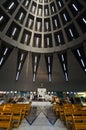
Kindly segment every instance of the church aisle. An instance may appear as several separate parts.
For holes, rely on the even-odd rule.
[[[40,113],[38,117],[36,119],[32,125],[29,124],[25,119],[23,120],[21,126],[20,124],[19,128],[16,129],[15,127],[13,130],[29,130],[27,129],[32,130],[67,130],[61,121],[58,119],[54,125],[51,125],[49,121],[47,120],[46,116],[42,113]]]
[[[24,119],[19,127],[20,128],[15,129],[15,128],[12,130],[29,130],[27,129],[32,130],[67,130],[63,123],[58,119],[56,121],[54,125],[51,124],[46,116],[43,112],[42,110],[37,117],[31,125],[28,123],[26,119]],[[32,107],[41,107],[41,111],[42,109],[42,108],[46,106],[47,107],[48,107],[52,106],[50,102],[33,102],[32,105]]]

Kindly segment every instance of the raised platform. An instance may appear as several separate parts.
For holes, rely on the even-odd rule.
[[[32,101],[32,106],[52,106],[51,102],[45,101]]]

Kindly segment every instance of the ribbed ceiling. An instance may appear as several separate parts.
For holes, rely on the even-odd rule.
[[[0,13],[0,31],[1,31],[0,35],[1,39],[5,40],[5,41],[14,46],[28,51],[35,52],[44,52],[42,53],[49,52],[55,52],[63,50],[72,47],[70,46],[75,46],[75,44],[80,44],[85,39],[86,25],[86,5],[85,1],[77,0],[8,0],[2,0],[0,6],[1,4]]]
[[[45,78],[47,72],[48,78],[48,82],[52,81],[53,70],[54,66],[53,61],[55,62],[53,56],[54,58],[54,54],[57,55],[57,58],[61,66],[64,77],[64,78],[66,82],[71,81],[69,74],[70,71],[68,61],[68,51],[70,51],[74,56],[77,61],[78,65],[82,68],[84,74],[86,74],[86,48],[85,50],[86,42],[86,1],[84,0],[0,0],[0,68],[3,68],[4,63],[6,62],[9,56],[12,52],[14,48],[17,50],[17,55],[16,70],[15,79],[18,80],[24,64],[25,60],[27,59],[28,53],[31,53],[31,57],[32,73],[32,82],[36,81],[37,74],[38,72],[42,72],[42,70],[39,71],[40,65],[41,55],[44,56],[46,69]],[[59,83],[56,80],[56,74],[55,77],[55,82]],[[57,66],[56,63],[55,66]],[[27,63],[29,62],[28,60]],[[58,73],[57,76],[58,78]],[[40,77],[39,80],[40,82]],[[46,82],[46,77],[45,79]]]

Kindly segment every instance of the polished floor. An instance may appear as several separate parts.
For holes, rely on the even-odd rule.
[[[44,112],[41,112],[36,119],[32,124],[31,126],[29,123],[25,120],[27,119],[24,119],[19,127],[20,128],[15,129],[15,128],[12,130],[67,130],[63,123],[59,120],[61,119],[57,119],[57,120],[54,125],[52,125],[43,113]],[[49,102],[32,102],[32,106],[41,106],[39,107],[47,106],[51,106],[51,103]]]

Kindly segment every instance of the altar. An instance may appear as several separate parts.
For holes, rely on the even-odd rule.
[[[32,104],[30,105],[35,106],[52,106],[51,102],[47,101],[32,101]]]

